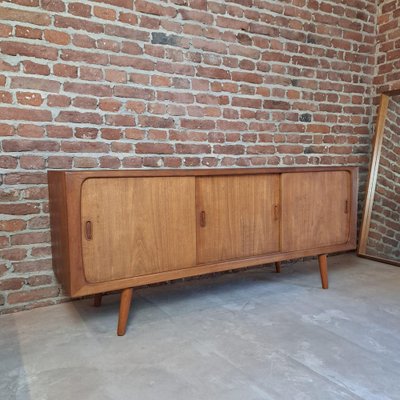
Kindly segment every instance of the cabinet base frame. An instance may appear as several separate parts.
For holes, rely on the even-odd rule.
[[[117,331],[117,336],[124,336],[126,332],[126,329],[130,311],[133,292],[133,288],[122,289],[120,300],[119,315]],[[328,280],[327,257],[326,253],[318,256],[321,279],[322,289],[328,289]],[[96,294],[94,297],[94,305],[97,307],[101,305],[102,294]],[[279,273],[281,272],[281,262],[275,262],[276,272]]]

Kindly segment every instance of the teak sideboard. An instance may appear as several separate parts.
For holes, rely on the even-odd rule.
[[[132,170],[48,171],[53,261],[56,275],[68,295],[74,297],[95,294],[95,305],[100,305],[102,294],[109,291],[122,290],[117,335],[125,335],[133,288],[140,285],[274,262],[278,273],[281,261],[308,256],[318,256],[323,289],[328,287],[327,264],[326,254],[334,252],[356,249],[357,182],[359,170],[355,167],[304,168],[161,170]]]

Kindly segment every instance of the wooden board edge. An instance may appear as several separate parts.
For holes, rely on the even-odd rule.
[[[375,261],[381,262],[381,263],[393,265],[397,267],[400,267],[400,261],[396,261],[380,257],[372,256],[364,254],[358,254],[359,257]]]
[[[101,170],[74,170],[58,171],[70,175],[78,176],[82,179],[94,178],[121,177],[155,177],[178,176],[215,176],[238,175],[268,174],[279,173],[314,172],[338,171],[358,169],[358,166],[309,166],[307,167],[283,167],[261,168],[216,168],[208,169],[204,168],[192,169],[187,169],[183,168],[179,169],[143,169]]]

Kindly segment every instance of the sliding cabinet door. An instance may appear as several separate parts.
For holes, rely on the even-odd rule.
[[[349,239],[351,194],[351,174],[347,171],[330,171],[326,172],[283,173],[281,178],[282,198],[282,252],[310,249],[326,246],[346,243]]]
[[[201,177],[196,178],[197,243],[197,260],[199,264],[253,256],[271,253],[279,251],[279,174],[256,175],[234,176]]]
[[[88,282],[103,282],[195,266],[196,258],[195,197],[195,179],[190,177],[142,177],[140,178],[95,178],[85,181],[82,188],[81,219],[84,274]]]

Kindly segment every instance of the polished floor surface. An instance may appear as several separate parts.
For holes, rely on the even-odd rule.
[[[215,400],[295,400],[316,399],[326,400],[357,399],[386,400],[400,399],[400,268],[358,258],[353,253],[329,257],[330,290],[321,290],[317,264],[315,260],[284,265],[280,275],[269,267],[143,289],[135,292],[126,337],[117,337],[115,333],[118,307],[118,295],[105,296],[102,308],[94,308],[88,299],[0,317],[0,399],[5,400]]]

